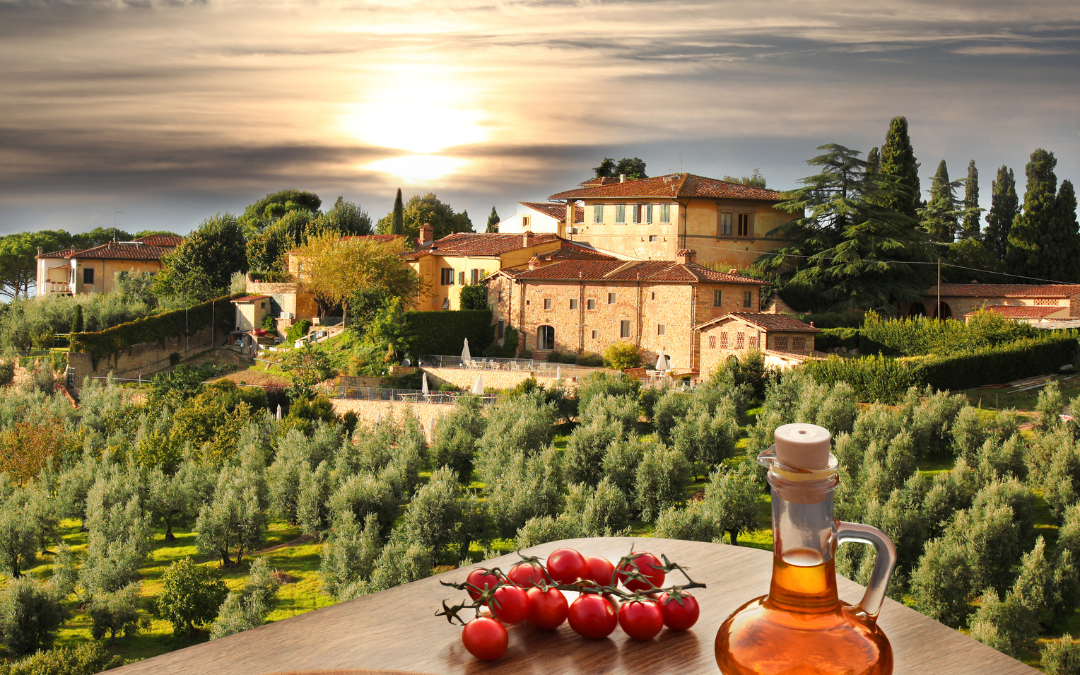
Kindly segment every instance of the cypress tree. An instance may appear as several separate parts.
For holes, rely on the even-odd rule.
[[[879,149],[878,147],[873,147],[867,155],[867,161],[866,174],[876,174],[881,172],[881,159]]]
[[[498,232],[497,226],[500,221],[499,215],[497,214],[496,207],[493,205],[491,212],[488,218],[486,232],[490,233],[494,233]]]
[[[967,178],[965,182],[965,195],[963,203],[963,213],[962,238],[980,239],[980,216],[982,211],[979,207],[979,196],[978,173],[974,160],[969,161]]]
[[[393,209],[391,234],[400,235],[404,235],[404,208],[401,189],[398,187]]]
[[[75,313],[72,321],[70,333],[81,333],[84,329],[84,322],[82,304],[77,304],[75,308]]]
[[[897,176],[900,186],[907,189],[896,191],[889,195],[883,197],[885,201],[880,205],[915,219],[920,201],[921,190],[918,172],[920,165],[916,160],[908,133],[907,117],[899,116],[892,119],[885,143],[880,150],[880,172],[887,175]]]
[[[989,251],[998,259],[1004,261],[1008,245],[1008,235],[1013,222],[1019,212],[1019,202],[1015,187],[1015,180],[1013,171],[1004,165],[998,169],[997,179],[992,182],[992,200],[990,210],[986,217],[987,225],[983,233],[983,241]]]
[[[1067,227],[1060,216],[1057,197],[1056,160],[1053,153],[1040,148],[1032,153],[1031,160],[1026,167],[1027,184],[1024,197],[1023,212],[1015,218],[1009,232],[1006,259],[1007,268],[1010,273],[1055,280],[1067,280],[1075,263],[1067,258],[1072,251],[1070,233],[1065,231]]]
[[[923,229],[930,233],[935,241],[949,243],[953,241],[958,225],[957,202],[954,191],[957,183],[950,181],[945,160],[941,160],[933,181],[931,189],[931,198],[926,207],[920,210],[921,222]]]
[[[1076,281],[1080,276],[1080,230],[1077,218],[1077,199],[1074,187],[1071,181],[1063,180],[1059,189],[1055,204],[1054,233],[1059,238],[1061,249],[1059,256],[1064,265],[1062,279],[1068,281]]]

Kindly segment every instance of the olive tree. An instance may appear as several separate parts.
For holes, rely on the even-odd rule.
[[[162,575],[162,592],[157,599],[158,614],[173,624],[174,635],[190,634],[195,630],[195,626],[209,623],[216,618],[219,608],[228,594],[228,588],[212,569],[206,566],[195,564],[190,558],[183,558],[171,564]]]
[[[245,552],[253,550],[261,541],[267,524],[266,516],[261,503],[259,478],[240,467],[226,465],[220,472],[213,499],[200,510],[196,524],[198,534],[196,543],[201,554],[219,556],[223,567],[239,565]]]
[[[369,580],[383,546],[375,513],[368,513],[362,526],[350,509],[339,513],[325,543],[321,556],[320,573],[323,591],[341,601],[363,594],[358,591],[358,583]]]
[[[210,639],[216,639],[257,627],[263,624],[279,587],[267,558],[259,557],[252,563],[248,580],[240,593],[229,593],[219,609],[218,615],[211,630]]]
[[[58,631],[66,618],[66,613],[59,600],[50,590],[27,577],[23,577],[9,582],[6,588],[0,592],[0,641],[11,655],[20,656],[51,647]]]

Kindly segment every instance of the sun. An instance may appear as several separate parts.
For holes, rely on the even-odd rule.
[[[408,183],[425,183],[437,180],[460,171],[469,161],[464,159],[428,154],[424,155],[410,155],[390,158],[377,161],[367,165],[368,169],[390,174],[399,178]]]

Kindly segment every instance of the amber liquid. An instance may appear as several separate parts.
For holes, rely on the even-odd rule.
[[[716,659],[723,675],[891,675],[893,668],[892,647],[877,625],[838,599],[834,564],[832,560],[824,562],[819,552],[809,549],[796,549],[785,552],[783,559],[775,557],[770,594],[744,604],[722,624],[715,642]]]

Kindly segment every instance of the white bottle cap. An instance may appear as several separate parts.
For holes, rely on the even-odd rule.
[[[827,429],[816,425],[796,423],[779,426],[775,432],[776,457],[779,461],[792,467],[813,471],[826,469],[830,464],[831,434]]]

